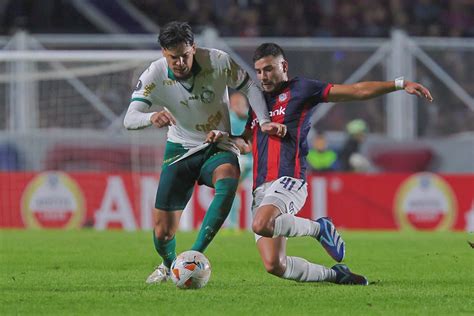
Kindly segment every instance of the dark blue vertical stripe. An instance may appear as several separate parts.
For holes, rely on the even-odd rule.
[[[301,130],[300,133],[301,137],[300,144],[301,142],[300,151],[300,178],[305,179],[305,175],[307,167],[307,164],[306,157],[308,153],[308,147],[307,138],[311,125],[310,121],[316,107],[312,107],[308,112],[302,124]]]
[[[255,187],[257,187],[264,183],[266,178],[267,173],[268,151],[268,135],[261,132],[260,127],[256,126],[257,132],[258,164],[258,175],[257,175]]]

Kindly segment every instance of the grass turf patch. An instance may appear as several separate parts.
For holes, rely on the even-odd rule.
[[[327,315],[336,313],[342,315],[473,315],[474,251],[465,241],[474,239],[472,234],[456,233],[342,232],[347,250],[345,262],[353,271],[367,276],[370,283],[368,287],[335,285],[328,283],[300,283],[279,279],[266,273],[260,261],[252,233],[221,231],[205,253],[211,261],[212,273],[209,284],[201,290],[178,290],[172,283],[148,285],[143,282],[160,260],[154,249],[150,232],[96,231],[91,230],[61,231],[1,230],[0,235],[0,314],[50,315],[54,314],[99,315],[117,314],[166,315],[191,314],[236,315],[259,314],[276,315]],[[288,241],[288,254],[330,267],[335,263],[313,238],[295,238]],[[177,238],[178,252],[186,250],[193,244],[196,233],[178,233]]]

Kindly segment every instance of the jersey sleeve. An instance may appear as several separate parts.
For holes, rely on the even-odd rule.
[[[136,101],[146,103],[149,107],[155,103],[154,101],[157,88],[154,72],[154,68],[151,64],[142,74],[139,79],[135,88],[132,94],[131,102]]]
[[[224,68],[225,73],[227,78],[227,85],[232,88],[239,90],[247,84],[250,79],[249,74],[226,53],[220,52],[223,54]]]
[[[327,98],[330,90],[333,85],[332,84],[323,82],[316,80],[304,79],[304,77],[301,81],[301,87],[303,91],[305,98],[315,104],[323,102],[327,102]]]

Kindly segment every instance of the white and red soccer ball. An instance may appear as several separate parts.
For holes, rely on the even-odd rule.
[[[186,251],[178,255],[171,265],[171,278],[173,282],[178,288],[185,289],[198,289],[204,287],[209,280],[211,272],[210,262],[205,255],[197,251]]]

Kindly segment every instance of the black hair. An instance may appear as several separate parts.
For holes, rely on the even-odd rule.
[[[286,61],[286,57],[284,52],[282,48],[278,45],[274,43],[262,43],[255,51],[253,57],[253,62],[257,61],[258,60],[267,56],[271,56],[275,57],[282,56]]]
[[[192,31],[191,26],[186,22],[173,21],[168,23],[160,29],[160,33],[158,39],[161,47],[167,49],[173,48],[182,43],[190,45],[194,45],[194,35]]]

